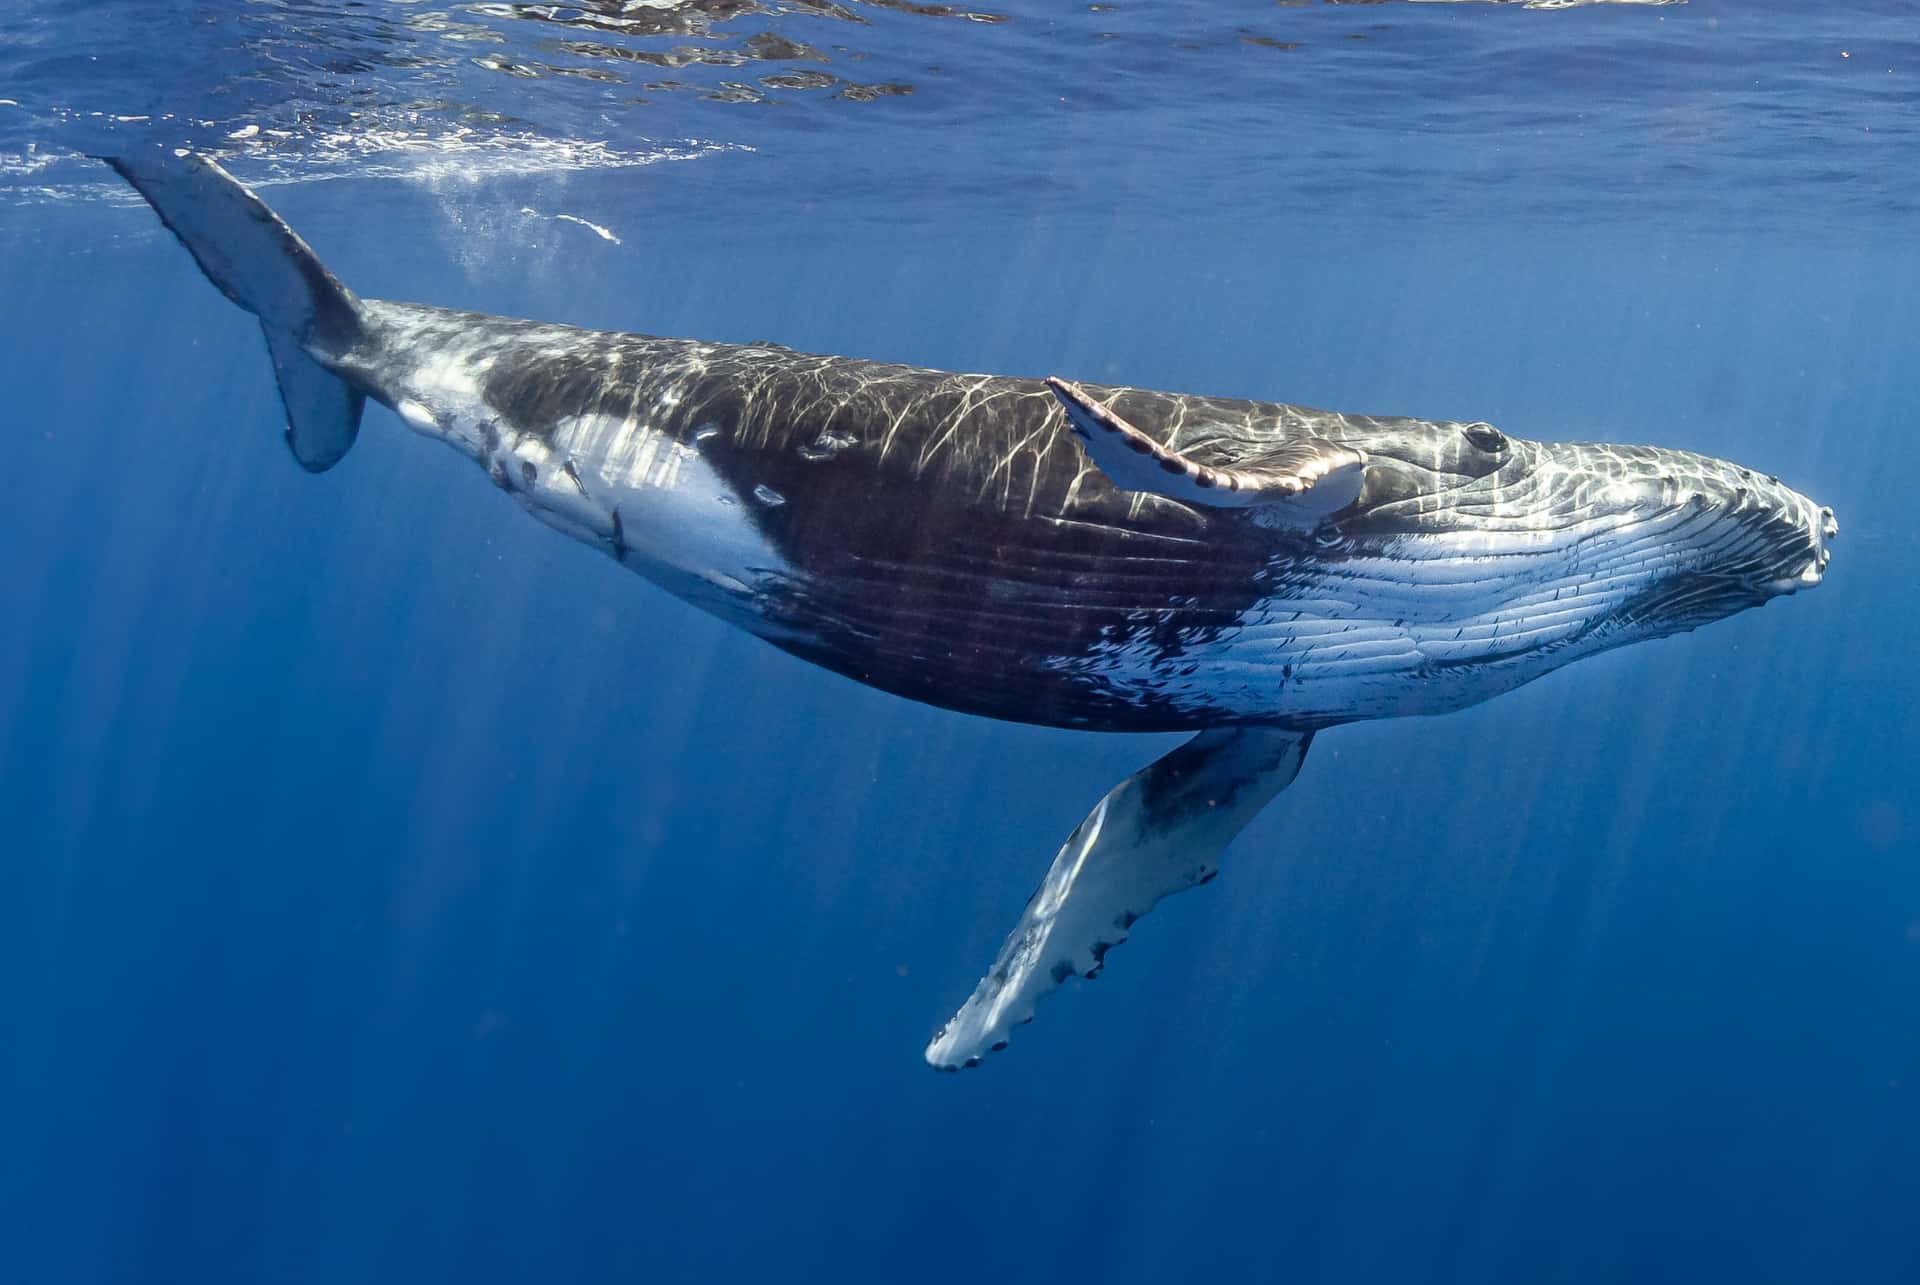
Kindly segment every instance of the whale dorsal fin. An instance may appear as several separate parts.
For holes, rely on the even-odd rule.
[[[1066,408],[1070,425],[1095,465],[1117,486],[1125,490],[1149,492],[1191,504],[1216,508],[1270,507],[1274,516],[1312,522],[1349,505],[1359,496],[1366,459],[1358,450],[1319,438],[1295,438],[1259,454],[1243,458],[1230,468],[1214,468],[1161,444],[1094,399],[1081,386],[1052,376],[1045,383]]]

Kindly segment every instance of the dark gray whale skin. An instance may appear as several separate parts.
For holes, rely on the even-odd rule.
[[[1293,570],[1319,561],[1308,533],[1264,529],[1237,515],[1212,515],[1115,489],[1087,460],[1042,380],[962,375],[854,359],[805,355],[771,345],[726,345],[579,330],[406,306],[410,346],[396,350],[378,341],[340,363],[384,401],[415,383],[406,353],[455,347],[496,353],[480,390],[493,430],[553,443],[555,426],[586,415],[639,420],[710,464],[738,496],[740,511],[783,556],[727,614],[791,653],[870,685],[939,706],[999,719],[1106,730],[1163,731],[1217,724],[1231,712],[1184,709],[1064,672],[1047,658],[1087,654],[1105,641],[1147,638],[1174,669],[1184,649],[1216,637]],[[1362,431],[1364,422],[1269,404],[1089,388],[1161,435],[1187,420],[1246,434],[1311,416],[1322,431]],[[517,492],[539,481],[506,466],[490,470],[501,488]]]
[[[1263,521],[1260,510],[1208,508],[1114,485],[1073,435],[1060,402],[1041,380],[944,372],[791,350],[602,332],[368,299],[358,339],[331,367],[389,406],[430,405],[427,432],[469,441],[498,484],[540,512],[555,464],[515,463],[514,444],[539,443],[579,476],[568,426],[595,419],[662,438],[715,472],[776,556],[733,593],[689,596],[797,656],[872,686],[946,708],[1011,721],[1115,731],[1169,731],[1252,723],[1308,728],[1394,713],[1440,712],[1485,698],[1585,653],[1689,627],[1818,579],[1830,516],[1777,482],[1720,460],[1655,448],[1525,442],[1478,422],[1351,415],[1283,404],[1097,386],[1082,389],[1154,439],[1203,464],[1227,468],[1302,439],[1358,448],[1369,462],[1357,502],[1313,525]],[[1438,653],[1400,646],[1393,664],[1362,664],[1416,627],[1445,629],[1464,580],[1484,586],[1482,609],[1581,567],[1526,557],[1526,538],[1505,556],[1476,554],[1446,584],[1390,583],[1398,569],[1434,566],[1414,545],[1470,535],[1497,542],[1660,509],[1685,510],[1689,521],[1654,525],[1698,557],[1650,561],[1644,583],[1612,596],[1536,647],[1527,629],[1492,627],[1485,647]],[[649,499],[616,479],[578,484],[614,516],[605,546],[644,574],[657,559],[624,543],[637,507]],[[467,371],[472,383],[436,404],[436,371]],[[1568,541],[1601,550],[1606,532]]]

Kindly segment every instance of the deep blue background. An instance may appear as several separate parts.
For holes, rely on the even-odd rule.
[[[342,180],[270,193],[344,278],[367,293],[571,321],[980,369],[1075,376],[1386,412],[1487,418],[1518,435],[1654,442],[1736,457],[1835,507],[1842,527],[1826,585],[1695,634],[1607,655],[1462,715],[1335,730],[1206,890],[1157,910],[1094,985],[1074,985],[981,1072],[939,1077],[920,1063],[922,1041],[970,990],[1060,840],[1108,785],[1174,742],[991,725],[873,694],[731,633],[521,515],[478,471],[374,409],[354,455],[317,480],[287,459],[259,336],[141,211],[122,204],[12,210],[1,232],[0,767],[0,1278],[7,1281],[1086,1280],[1913,1282],[1920,1266],[1920,776],[1913,764],[1920,640],[1914,488],[1920,259],[1904,219],[1801,230],[1401,216],[1260,201],[1203,226],[1128,200],[1106,222],[1049,217],[1044,197],[898,194],[910,222],[769,216],[765,238],[683,204],[679,172],[747,201],[794,190],[809,162],[757,152],[598,180],[424,186]],[[544,216],[563,210],[609,226],[620,245]]]

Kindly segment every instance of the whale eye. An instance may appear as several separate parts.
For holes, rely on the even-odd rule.
[[[1508,447],[1508,440],[1502,432],[1487,422],[1475,422],[1463,426],[1462,433],[1474,447],[1491,455],[1503,452]]]

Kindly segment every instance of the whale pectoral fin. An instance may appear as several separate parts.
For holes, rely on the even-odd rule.
[[[1068,838],[989,970],[968,1000],[928,1043],[924,1057],[935,1069],[952,1070],[977,1064],[985,1053],[1005,1047],[1012,1027],[1030,1020],[1037,1002],[1072,976],[1097,976],[1109,948],[1128,938],[1130,926],[1163,898],[1214,878],[1222,851],[1274,795],[1295,780],[1313,733],[1264,728],[1206,730],[1114,787]]]
[[[1091,397],[1081,386],[1050,376],[1045,382],[1066,409],[1070,426],[1096,466],[1120,489],[1155,493],[1190,504],[1219,508],[1270,507],[1281,521],[1312,521],[1352,504],[1358,496],[1364,472],[1365,457],[1355,449],[1314,437],[1294,440],[1231,468],[1212,468],[1161,444]]]

